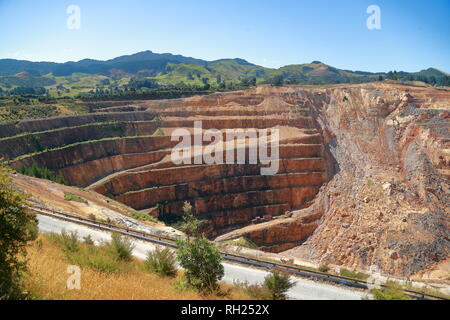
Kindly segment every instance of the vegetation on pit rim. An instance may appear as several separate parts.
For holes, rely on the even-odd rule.
[[[30,167],[26,167],[22,166],[17,169],[17,172],[21,174],[29,176],[52,181],[61,184],[67,184],[67,183],[62,175],[59,175],[48,169],[43,167],[41,167],[36,164],[32,164]]]
[[[135,211],[129,211],[127,214],[131,217],[138,220],[143,221],[158,222],[158,220],[150,215],[148,214]]]
[[[163,136],[165,135],[164,131],[160,128],[157,128],[153,134],[151,135],[154,136]]]
[[[437,290],[435,290],[428,288],[414,286],[412,283],[409,282],[404,285],[403,286],[404,289],[415,291],[421,293],[428,294],[440,297],[447,299],[450,299],[450,295],[444,293]],[[446,280],[450,280],[450,279],[448,279]]]
[[[242,247],[253,249],[257,249],[258,247],[257,245],[250,240],[244,237],[240,237],[240,238],[234,240],[230,240],[229,242],[234,245],[236,245]]]
[[[56,106],[50,105],[32,105],[28,106],[18,105],[20,106],[16,106],[0,107],[0,122],[5,121],[11,121],[25,119],[39,119],[52,117],[60,115],[60,111]]]
[[[64,199],[67,201],[73,201],[81,203],[88,204],[88,201],[85,199],[81,197],[70,192],[65,192]]]
[[[12,136],[4,137],[0,138],[0,141],[3,141],[22,137],[27,136],[35,136],[43,134],[57,132],[64,131],[68,129],[75,129],[87,127],[102,126],[106,127],[110,126],[114,130],[122,130],[124,125],[131,124],[147,123],[154,122],[154,120],[127,121],[119,121],[111,120],[113,121],[96,122],[83,124],[78,126],[62,127],[43,131],[29,132],[25,132]]]
[[[373,298],[375,300],[411,300],[404,292],[402,286],[399,284],[391,281],[386,283],[387,287],[372,290]]]
[[[341,268],[340,271],[340,276],[352,278],[362,280],[367,280],[369,277],[369,275],[364,273],[355,271],[351,271],[347,269],[343,268]]]
[[[330,271],[330,267],[326,265],[321,265],[320,267],[319,265],[318,271],[322,272],[327,273]]]

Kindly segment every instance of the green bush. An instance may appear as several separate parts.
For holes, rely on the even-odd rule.
[[[241,237],[237,239],[232,241],[231,243],[238,246],[253,249],[257,249],[258,247],[257,245],[250,240],[244,237]]]
[[[28,106],[10,106],[5,109],[0,116],[0,121],[11,121],[11,120],[15,121],[25,119],[38,119],[51,117],[59,115],[58,108],[54,106],[36,105]]]
[[[390,282],[386,283],[387,287],[386,288],[378,289],[373,289],[372,292],[375,301],[376,300],[410,300],[410,298],[406,295],[405,294],[400,285],[394,282]]]
[[[234,285],[239,288],[243,289],[245,293],[249,295],[251,297],[258,300],[272,300],[272,294],[270,290],[265,286],[260,284],[250,284],[246,281],[247,282],[234,282]]]
[[[325,265],[321,265],[318,270],[321,272],[325,272],[326,273],[330,270],[329,266]]]
[[[370,276],[361,272],[351,271],[347,269],[343,268],[341,268],[340,271],[340,275],[344,277],[355,278],[355,279],[366,280]]]
[[[182,229],[188,236],[188,237],[192,235],[194,236],[198,236],[198,232],[200,224],[200,221],[198,220],[193,212],[193,208],[189,201],[185,201],[183,205],[183,215],[182,219],[183,219]]]
[[[91,236],[92,235],[87,235],[89,236],[85,236],[83,239],[85,244],[90,245],[95,245],[95,243]]]
[[[67,184],[67,183],[62,175],[58,175],[48,169],[43,167],[40,167],[36,164],[34,164],[30,167],[23,167],[23,166],[18,169],[17,170],[18,173],[29,176],[52,181],[61,184]]]
[[[68,233],[64,230],[63,229],[61,234],[59,234],[53,233],[49,234],[49,239],[56,243],[66,252],[76,252],[80,250],[79,244],[78,241],[78,236],[76,232],[72,232]]]
[[[131,211],[127,214],[135,219],[142,221],[148,221],[157,222],[157,220],[153,217],[147,214],[135,211]]]
[[[104,248],[90,245],[84,247],[80,250],[66,255],[68,259],[72,264],[97,270],[101,272],[108,273],[116,273],[120,271],[120,265],[117,259],[112,255],[105,252]]]
[[[116,273],[124,269],[124,266],[118,258],[116,253],[111,250],[108,244],[101,246],[95,246],[94,242],[90,236],[84,237],[84,243],[79,242],[76,232],[68,233],[64,231],[60,234],[53,233],[48,235],[48,238],[59,246],[63,251],[67,259],[70,263],[81,267],[91,268],[106,273]]]
[[[88,201],[85,199],[70,192],[66,192],[64,198],[67,201],[73,201],[81,203],[88,204]]]
[[[7,174],[11,172],[0,161],[0,300],[7,299],[18,299],[27,298],[23,294],[23,281],[26,268],[26,248],[27,242],[34,240],[37,234],[36,230],[37,226],[35,215],[29,211],[25,209],[25,196],[14,188],[11,179]]]
[[[147,257],[146,261],[145,266],[148,270],[159,275],[172,277],[176,276],[177,272],[176,265],[176,258],[174,253],[168,248],[162,248],[158,246],[154,251],[149,251]]]
[[[181,266],[185,271],[184,275],[189,286],[193,287],[200,291],[211,292],[218,289],[218,281],[224,276],[224,268],[222,264],[222,258],[216,246],[205,238],[203,237],[184,240],[177,240],[178,247],[177,252],[177,259]]]
[[[278,271],[274,271],[265,277],[264,283],[264,287],[266,287],[270,292],[273,300],[285,300],[287,297],[287,291],[292,288],[296,283],[290,279],[290,275],[286,273]]]
[[[107,244],[107,246],[114,257],[115,256],[118,260],[125,261],[130,261],[133,259],[132,254],[132,252],[134,248],[130,239],[124,237],[117,233],[113,233],[111,237],[112,238],[111,242]]]
[[[34,135],[29,135],[25,137],[28,144],[33,146],[35,152],[39,152],[43,150],[43,149],[40,143],[40,136]]]
[[[165,135],[164,131],[160,128],[159,128],[157,129],[156,129],[154,133],[153,132],[152,136],[163,136]]]

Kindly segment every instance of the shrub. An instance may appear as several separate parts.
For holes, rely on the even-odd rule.
[[[64,198],[67,201],[73,201],[81,203],[88,204],[88,201],[85,199],[70,192],[66,192]]]
[[[26,252],[25,247],[28,242],[36,238],[36,219],[34,215],[24,208],[25,200],[25,196],[13,188],[11,178],[6,174],[10,171],[0,163],[0,299],[16,299],[25,298],[22,293],[23,281],[23,276],[26,269]]]
[[[63,251],[68,261],[72,264],[82,267],[92,268],[101,272],[112,273],[118,272],[120,268],[117,256],[107,247],[96,247],[90,235],[84,238],[84,243],[80,243],[76,232],[67,233],[64,231],[60,234],[53,233],[47,236],[52,241],[56,243]]]
[[[72,232],[68,233],[64,230],[63,229],[61,234],[51,233],[49,236],[50,240],[51,240],[56,243],[66,252],[75,252],[79,251],[80,248],[78,244],[78,236],[76,232]]]
[[[132,252],[134,248],[130,239],[124,237],[117,233],[113,233],[111,237],[112,238],[111,242],[107,244],[107,246],[112,254],[114,256],[119,260],[123,261],[127,261],[127,262],[132,260]]]
[[[265,286],[260,284],[250,284],[246,281],[247,282],[234,282],[234,285],[239,288],[243,289],[245,293],[249,295],[251,297],[258,300],[272,300],[272,294],[270,290]]]
[[[157,220],[153,217],[147,214],[134,211],[129,211],[131,212],[127,212],[129,213],[127,214],[135,219],[142,221],[148,221],[157,222]]]
[[[177,240],[178,247],[177,252],[177,259],[185,271],[184,275],[189,286],[193,287],[200,291],[211,292],[218,289],[218,281],[224,276],[224,268],[222,264],[222,258],[216,246],[205,238],[203,237],[184,240]]]
[[[369,278],[369,275],[362,273],[363,272],[351,271],[350,270],[343,268],[341,268],[340,271],[340,275],[344,277],[354,278],[362,280],[367,280],[365,279]]]
[[[191,204],[187,201],[185,201],[183,207],[183,222],[182,229],[188,236],[192,235],[197,236],[198,234],[198,229],[200,225],[200,223],[193,213],[193,209]]]
[[[77,252],[67,255],[68,260],[73,264],[81,267],[85,267],[97,270],[101,272],[108,273],[117,273],[120,269],[117,259],[113,256],[109,254],[104,252],[103,248],[98,248],[94,246],[88,246],[90,247],[85,247],[81,250]]]
[[[153,132],[152,136],[163,136],[165,135],[164,131],[160,128],[159,128],[157,129],[156,129],[154,133]]]
[[[85,244],[90,245],[95,245],[95,243],[91,236],[92,235],[87,235],[89,236],[85,236],[83,239]]]
[[[257,245],[250,240],[244,237],[241,237],[237,239],[232,241],[231,243],[238,246],[253,249],[257,249],[258,247]]]
[[[168,248],[162,248],[158,246],[154,251],[149,251],[147,257],[145,265],[148,270],[154,273],[164,276],[174,277],[177,273],[176,265],[176,258],[174,253]]]
[[[283,264],[287,265],[291,265],[295,266],[295,260],[291,258],[289,259],[285,259],[281,258],[280,261]]]
[[[330,270],[329,266],[325,265],[321,265],[318,270],[321,272],[325,272],[326,273]]]
[[[17,170],[18,173],[29,176],[52,181],[61,184],[67,184],[67,183],[62,175],[58,175],[56,174],[52,171],[46,168],[33,164],[32,166],[28,167],[23,167],[23,166],[18,169]]]
[[[264,285],[270,292],[273,300],[285,300],[287,297],[287,291],[295,285],[295,281],[291,281],[289,274],[278,271],[274,271],[265,277]]]
[[[400,285],[396,283],[392,282],[388,282],[387,284],[386,282],[387,287],[380,289],[374,289],[373,288],[372,293],[374,297],[374,300],[410,300],[410,299],[403,291]]]

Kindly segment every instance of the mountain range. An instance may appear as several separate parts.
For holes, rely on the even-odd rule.
[[[114,85],[124,85],[132,78],[152,79],[161,85],[194,84],[216,84],[230,82],[246,81],[251,78],[258,83],[297,84],[361,83],[384,79],[418,81],[445,84],[450,74],[433,68],[411,73],[405,72],[376,73],[360,71],[352,71],[335,68],[319,61],[304,64],[290,65],[275,69],[259,66],[242,59],[225,59],[209,61],[167,53],[160,54],[149,51],[145,51],[134,54],[122,56],[105,61],[86,59],[76,62],[57,63],[51,62],[37,62],[9,59],[0,59],[0,87],[11,88],[19,86],[32,87],[50,87],[58,85],[97,86],[106,80]]]

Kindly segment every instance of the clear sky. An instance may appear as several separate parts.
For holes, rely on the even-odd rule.
[[[11,58],[35,61],[53,61],[57,62],[74,61],[90,58],[103,60],[147,50],[159,53],[167,52],[209,60],[238,57],[263,66],[276,67],[319,60],[338,68],[376,72],[393,70],[418,71],[432,66],[450,73],[450,0],[444,0],[220,0],[37,0],[0,0],[0,58]],[[369,15],[366,11],[370,5],[378,5],[381,10],[381,30],[369,30],[365,24]],[[80,29],[67,29],[67,6],[78,5],[81,11]]]

